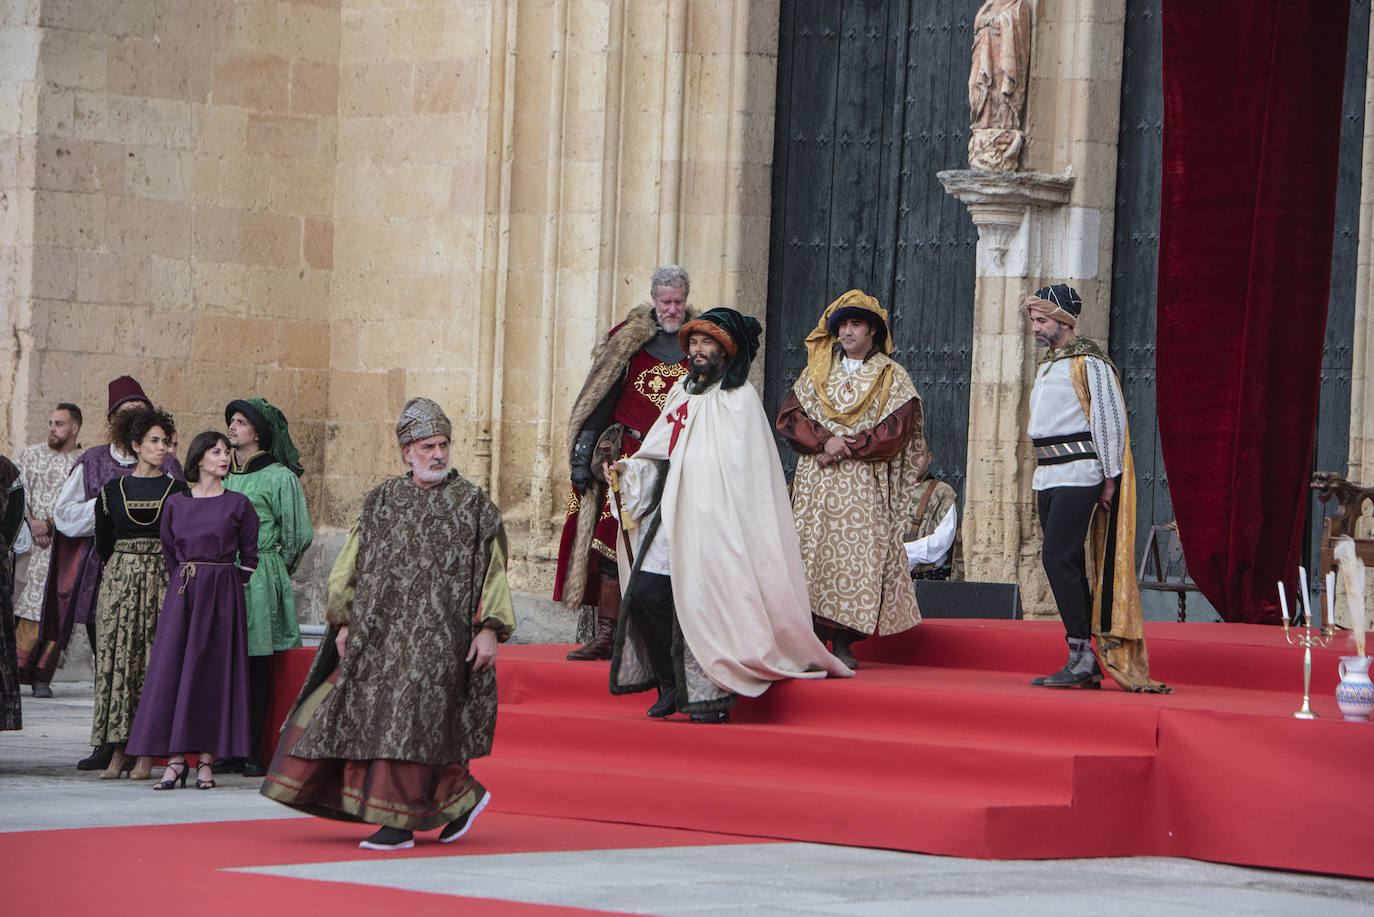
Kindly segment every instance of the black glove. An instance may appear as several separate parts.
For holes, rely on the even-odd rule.
[[[590,465],[593,451],[598,437],[597,432],[590,430],[583,430],[578,435],[571,459],[570,482],[580,492],[585,492],[591,483],[592,477]]]

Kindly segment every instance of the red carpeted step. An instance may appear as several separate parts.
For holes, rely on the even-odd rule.
[[[1281,629],[1247,625],[1147,625],[1153,674],[1176,687],[1173,695],[1136,695],[1110,685],[1099,691],[1049,691],[1028,686],[1029,677],[1056,669],[1065,655],[1061,627],[1054,622],[930,621],[905,634],[860,643],[863,665],[856,678],[780,681],[759,698],[741,699],[726,727],[650,721],[643,715],[653,695],[610,696],[607,663],[567,663],[565,646],[506,646],[498,666],[500,709],[494,755],[474,763],[474,770],[495,792],[497,810],[980,857],[1015,858],[1124,855],[1172,855],[1374,877],[1367,852],[1374,844],[1368,809],[1368,762],[1374,759],[1374,726],[1340,722],[1333,695],[1338,655],[1350,654],[1344,638],[1313,655],[1312,704],[1321,721],[1293,720],[1302,695],[1301,651],[1285,645]]]
[[[960,739],[975,729],[1029,746],[1064,747],[1064,742],[1090,742],[1097,751],[1153,749],[1157,709],[1117,690],[1052,692],[1030,687],[1023,674],[874,664],[862,668],[854,679],[792,680],[775,683],[761,698],[743,698],[731,715],[735,722],[838,729],[873,734],[917,735],[928,738]],[[641,720],[653,698],[653,693],[616,697],[608,693],[606,664],[553,662],[523,651],[504,657],[499,675],[502,710],[530,703]]]
[[[1266,690],[1300,673],[1301,652],[1288,645],[1281,627],[1258,625],[1154,622],[1144,625],[1153,678],[1170,683]],[[856,655],[863,660],[954,669],[967,668],[1045,674],[1058,668],[1066,658],[1062,626],[1056,621],[1029,621],[946,619],[924,621],[917,627],[897,635],[866,640],[854,645]],[[1339,656],[1353,653],[1348,632],[1340,633],[1329,648],[1313,650],[1313,693],[1334,692]]]
[[[709,770],[722,780],[748,782],[759,778],[795,789],[828,785],[836,774],[856,769],[864,773],[867,787],[898,792],[938,785],[945,794],[965,794],[995,803],[1070,800],[1075,751],[1010,745],[978,732],[960,742],[841,730],[735,724],[720,726],[692,724],[683,719],[657,721],[574,714],[561,709],[521,706],[501,710],[496,739],[496,756],[590,766],[627,760],[636,771]]]
[[[547,763],[495,759],[481,764],[479,776],[501,800],[502,811],[554,813],[566,817],[767,836],[780,839],[985,856],[987,806],[973,799],[947,796],[936,791],[910,792],[895,800],[891,793],[869,790],[863,772],[836,773],[828,785],[801,788],[763,778],[724,780],[709,769],[645,772],[604,766],[559,768]]]
[[[728,726],[693,725],[681,717],[656,722],[643,716],[653,694],[617,698],[607,693],[607,664],[571,664],[544,648],[528,647],[505,654],[501,669],[501,705],[494,753],[478,770],[509,811],[764,834],[782,838],[976,856],[1084,855],[1113,847],[1111,831],[1083,823],[1104,806],[1086,801],[1101,795],[1113,774],[1146,772],[1154,763],[1158,708],[1118,691],[1052,693],[1029,687],[1024,673],[870,664],[853,679],[795,680],[776,683],[759,699],[741,698]],[[1139,820],[1145,800],[1137,794],[1122,814]],[[1051,842],[1040,835],[1046,827],[1071,840]],[[994,823],[1017,825],[1014,831],[989,832]]]

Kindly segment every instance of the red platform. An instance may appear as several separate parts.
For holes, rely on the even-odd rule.
[[[1301,698],[1301,651],[1285,644],[1281,630],[1251,625],[1147,624],[1153,675],[1175,687],[1174,695],[1134,695],[1117,689],[1060,691],[1030,688],[1028,678],[1057,669],[1065,655],[1061,626],[1054,622],[937,620],[902,635],[858,645],[863,665],[855,679],[779,682],[759,699],[742,699],[728,726],[691,725],[684,717],[652,722],[643,715],[653,696],[612,697],[607,690],[607,663],[567,663],[564,646],[503,646],[498,669],[501,701],[494,755],[474,763],[474,771],[493,791],[497,810],[982,858],[1162,855],[1374,878],[1374,776],[1374,724],[1342,722],[1334,698],[1339,647],[1314,652],[1312,695],[1318,721],[1294,720]],[[287,668],[304,675],[299,656]]]

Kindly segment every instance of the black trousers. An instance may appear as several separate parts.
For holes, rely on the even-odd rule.
[[[258,758],[257,751],[271,697],[272,690],[271,654],[262,656],[249,656],[248,663],[249,712],[251,747],[253,751],[249,758]]]
[[[644,640],[651,665],[661,682],[671,683],[675,680],[672,653],[672,646],[675,610],[670,576],[640,571],[631,578],[626,597],[631,617]]]
[[[1088,486],[1067,486],[1037,491],[1037,508],[1043,534],[1042,562],[1068,637],[1086,639],[1091,636],[1091,590],[1086,571],[1085,542],[1094,507],[1101,495],[1103,484]]]

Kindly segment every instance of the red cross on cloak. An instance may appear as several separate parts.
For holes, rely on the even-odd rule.
[[[685,427],[687,416],[688,403],[684,401],[673,411],[667,415],[667,420],[673,427],[670,439],[669,453],[672,454],[679,436],[679,435]]]

